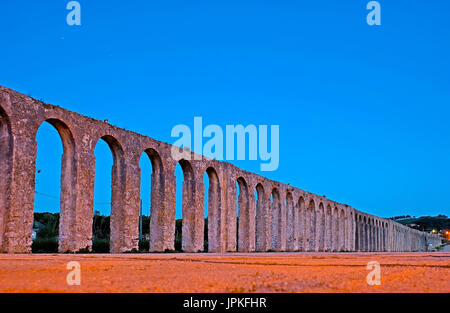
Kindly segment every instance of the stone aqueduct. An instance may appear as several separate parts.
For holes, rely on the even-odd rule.
[[[424,251],[428,244],[437,245],[441,243],[438,237],[403,226],[395,222],[358,211],[351,207],[305,191],[240,169],[229,163],[202,158],[202,160],[172,159],[170,145],[55,106],[46,104],[4,87],[0,87],[0,253],[31,253],[35,184],[36,134],[41,124],[46,121],[55,127],[61,137],[63,148],[61,174],[59,252],[74,252],[85,249],[91,249],[95,170],[94,148],[101,138],[109,145],[113,156],[112,180],[110,252],[117,253],[138,249],[140,186],[141,177],[139,163],[142,153],[147,153],[152,165],[151,190],[150,251],[174,250],[175,222],[176,181],[174,172],[177,162],[182,166],[184,177],[182,207],[182,249],[186,252],[203,251],[204,221],[204,189],[203,178],[205,171],[209,176],[208,227],[209,252],[249,251]],[[236,203],[238,203],[239,222],[237,231]],[[239,189],[239,200],[237,194],[236,181]]]

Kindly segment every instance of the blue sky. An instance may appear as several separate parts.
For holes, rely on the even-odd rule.
[[[381,26],[367,26],[367,1],[106,1],[81,1],[82,26],[67,26],[66,0],[48,1],[3,1],[0,5],[0,34],[2,38],[0,84],[37,98],[98,119],[108,119],[110,123],[167,142],[176,141],[169,135],[176,124],[193,125],[193,116],[202,116],[204,124],[280,125],[280,165],[277,171],[260,173],[258,160],[233,162],[240,167],[350,205],[360,210],[381,216],[450,214],[449,194],[450,186],[450,56],[450,3],[446,1],[381,1]],[[57,133],[45,124],[38,133],[38,191],[50,195],[59,195],[59,162],[61,146]],[[96,208],[107,213],[109,197],[111,156],[105,143],[100,143],[97,150]],[[36,211],[58,211],[58,199],[36,195]],[[143,180],[143,198],[148,200],[148,174]],[[149,162],[144,159],[142,165],[144,172],[150,172]]]

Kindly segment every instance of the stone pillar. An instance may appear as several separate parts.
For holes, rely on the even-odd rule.
[[[317,220],[315,202],[310,202],[308,210],[309,216],[308,214],[309,220],[309,226],[308,232],[309,232],[308,236],[309,240],[309,245],[308,250],[311,251],[315,251],[316,243],[316,230],[317,232],[316,225],[316,218]]]
[[[322,224],[324,217],[323,207],[319,204],[316,210],[316,216],[315,231],[316,229],[315,236],[315,250],[316,252],[324,250],[323,249],[323,242],[324,238],[323,234],[324,232],[324,228]]]
[[[360,242],[360,229],[359,220],[358,216],[356,216],[355,233],[356,237],[355,238],[355,251],[361,251]]]
[[[82,249],[92,251],[93,229],[94,191],[95,179],[95,160],[94,151],[92,147],[92,140],[90,137],[86,137],[85,143],[90,142],[90,146],[79,146],[77,161],[77,176],[76,201],[74,233],[76,238],[74,244],[71,248],[72,251],[78,251]]]
[[[182,214],[183,218],[182,227],[182,250],[185,252],[196,252],[203,251],[204,247],[204,242],[203,238],[204,232],[204,215],[203,211],[204,203],[204,187],[203,180],[187,180],[185,176],[183,183],[183,195]]]
[[[293,230],[293,251],[299,251],[300,247],[301,244],[299,240],[300,236],[300,213],[295,201],[292,205],[293,215],[293,220],[292,224]]]
[[[297,249],[296,230],[297,226],[296,223],[297,215],[299,215],[295,213],[294,205],[292,195],[289,191],[286,196],[286,247],[286,251],[294,251]]]
[[[154,170],[152,174],[151,195],[150,231],[149,251],[154,252],[162,252],[166,250],[174,250],[175,227],[176,203],[176,177],[172,171],[167,171],[160,174],[160,178],[156,177],[157,174]],[[155,182],[159,180],[158,184]]]
[[[331,211],[331,251],[336,251],[337,249],[337,243],[339,239],[338,226],[336,219],[336,215],[337,211],[336,210],[332,208]]]
[[[6,226],[3,241],[3,250],[8,253],[31,253],[34,204],[35,180],[35,169],[36,143],[31,133],[23,133],[21,134],[14,134],[13,139],[13,152],[12,171],[10,187],[9,208],[6,212],[5,217]]]
[[[347,250],[350,251],[355,251],[355,233],[354,216],[353,214],[349,212],[347,221],[349,226],[348,229],[348,245]]]
[[[270,248],[269,238],[269,234],[270,224],[266,224],[269,222],[269,216],[267,200],[264,189],[261,184],[256,187],[258,199],[256,204],[257,208],[256,225],[256,230],[257,234],[256,239],[256,251],[266,251]],[[224,203],[226,203],[226,199],[223,199]]]
[[[330,251],[332,250],[332,246],[331,241],[332,243],[331,222],[331,209],[328,205],[325,209],[324,215],[325,223],[324,222],[325,229],[325,233],[324,231],[325,237],[324,250],[326,251]]]
[[[311,225],[311,210],[309,206],[309,201],[310,200],[306,199],[305,205],[305,209],[304,238],[304,251],[311,251]]]
[[[376,251],[376,231],[375,226],[373,221],[372,220],[371,229],[371,250],[372,252]]]
[[[121,230],[119,234],[121,244],[119,251],[124,252],[138,250],[139,234],[139,222],[140,200],[140,168],[134,164],[137,164],[128,160],[125,166],[126,170],[125,187],[123,191],[124,196],[123,207],[121,217]]]
[[[345,222],[344,226],[345,232],[345,239],[344,250],[347,251],[351,251],[351,229],[350,216],[350,212],[346,211],[345,216]]]
[[[233,177],[225,176],[223,180],[226,184],[223,189],[226,190],[226,196],[224,204],[226,208],[225,224],[225,237],[224,235],[225,251],[231,252],[236,251],[237,247],[236,234],[237,223],[236,225],[236,199],[237,197],[236,182]]]
[[[305,208],[305,203],[302,197],[300,200],[299,198],[298,204],[296,209],[298,213],[298,250],[301,251],[306,251],[305,233],[306,229],[305,224],[306,215]]]
[[[286,251],[287,237],[287,231],[286,233],[287,227],[287,212],[286,203],[283,199],[281,193],[280,195],[280,208],[279,206],[280,214],[280,226],[279,224],[280,229],[279,233],[280,237],[279,248],[280,251]]]
[[[374,227],[371,221],[369,224],[369,250],[370,252],[374,251]]]
[[[254,197],[254,195],[249,193],[247,184],[242,178],[238,179],[239,186],[239,190],[238,205],[237,209],[239,213],[238,228],[238,250],[242,252],[248,252],[254,250],[255,230],[254,226],[255,222],[254,202],[252,200]]]
[[[365,239],[365,251],[368,252],[370,251],[370,234],[371,236],[370,229],[370,225],[368,221],[365,224],[365,236],[366,234]]]
[[[247,232],[248,236],[248,245],[249,243],[248,250],[250,252],[252,252],[256,250],[256,225],[255,204],[255,199],[254,192],[249,192],[249,227]]]
[[[286,246],[286,215],[284,201],[282,201],[278,189],[274,189],[272,193],[272,200],[270,203],[270,208],[272,220],[271,229],[271,249],[275,251],[283,251]]]
[[[375,251],[379,252],[379,246],[380,242],[379,237],[379,231],[378,220],[375,225]]]

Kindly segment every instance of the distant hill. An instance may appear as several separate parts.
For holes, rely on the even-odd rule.
[[[412,217],[403,216],[399,218],[390,218],[397,222],[415,229],[428,232],[432,231],[434,229],[438,231],[438,232],[450,229],[450,219],[445,215],[440,215],[436,216],[432,216]]]

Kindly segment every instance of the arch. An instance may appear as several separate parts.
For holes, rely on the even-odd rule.
[[[307,211],[307,220],[306,218],[307,226],[307,235],[308,245],[307,247],[308,251],[314,251],[316,245],[315,241],[316,227],[316,216],[315,203],[313,199],[311,199],[308,206]]]
[[[348,230],[349,234],[349,238],[348,242],[349,246],[348,245],[349,251],[355,251],[356,249],[356,238],[355,231],[356,233],[355,213],[352,211],[350,211],[349,214],[348,223],[349,221],[349,228]]]
[[[300,196],[297,202],[297,208],[296,208],[298,216],[298,222],[297,220],[298,229],[297,236],[298,248],[301,252],[306,250],[305,235],[306,230],[305,223],[305,214],[306,216],[305,207],[305,201],[303,197],[304,196]]]
[[[297,248],[297,236],[295,235],[297,231],[298,223],[295,221],[299,219],[294,209],[294,205],[292,193],[289,190],[286,194],[286,251],[295,251]]]
[[[256,217],[256,250],[259,251],[264,251],[268,250],[267,239],[268,228],[267,217],[267,213],[266,198],[264,188],[262,184],[259,182],[255,188],[257,198],[256,203],[255,213]]]
[[[384,251],[389,251],[389,242],[388,240],[389,236],[388,237],[389,232],[388,225],[385,221],[384,226],[383,234],[384,238],[383,242],[384,246],[383,252]]]
[[[10,119],[4,110],[0,106],[0,252],[5,251],[4,242],[4,235],[6,227],[7,211],[9,207],[9,190],[11,182],[12,164],[12,160],[13,144]]]
[[[338,251],[342,251],[345,250],[345,245],[347,232],[346,225],[346,218],[344,209],[341,209],[339,213],[339,240]]]
[[[366,217],[364,216],[362,216],[361,221],[361,251],[366,251],[367,247],[367,232]]]
[[[123,233],[124,209],[125,190],[126,180],[126,173],[124,151],[122,146],[116,138],[110,135],[104,135],[97,141],[96,146],[100,140],[103,140],[108,146],[113,158],[113,164],[111,172],[111,204],[110,227],[110,232],[109,249],[111,253],[116,253],[121,252],[122,241],[121,234]]]
[[[375,221],[375,251],[379,251],[380,250],[379,243],[380,245],[380,240],[379,235],[380,237],[379,226],[379,222],[377,218]]]
[[[148,148],[142,153],[147,156],[150,161],[152,169],[150,187],[150,197],[149,240],[149,251],[164,251],[162,235],[163,233],[161,222],[162,218],[164,215],[164,194],[165,190],[164,169],[162,160],[159,153],[154,148]]]
[[[325,249],[325,220],[324,222],[325,217],[325,213],[324,206],[322,202],[320,202],[318,207],[316,223],[316,245],[315,250],[318,251],[324,251]]]
[[[368,228],[367,217],[365,216],[363,216],[363,226],[362,224],[363,236],[362,241],[363,251],[369,251],[368,246]]]
[[[375,232],[374,220],[371,216],[371,218],[369,218],[369,240],[370,238],[369,247],[369,251],[371,251],[371,252],[375,250],[374,241],[375,243],[375,236],[374,232]]]
[[[220,229],[221,221],[221,199],[220,195],[221,193],[219,177],[216,170],[212,167],[208,167],[206,170],[209,182],[208,194],[207,221],[207,228],[208,247],[207,251],[212,252],[220,252],[222,247],[221,244],[221,233]]]
[[[339,221],[339,216],[338,208],[335,206],[332,213],[332,221],[333,219],[332,225],[333,235],[332,246],[332,250],[335,251],[339,251],[340,234]]]
[[[369,219],[369,251],[374,251],[374,246],[375,238],[374,231],[375,227],[374,224],[374,220],[371,216]]]
[[[369,241],[368,248],[369,246],[369,251],[374,251],[374,243],[375,239],[374,232],[374,220],[371,216],[369,219],[369,231],[368,229],[369,235]]]
[[[272,233],[271,249],[275,251],[281,251],[282,229],[282,216],[281,201],[280,194],[277,188],[273,187],[271,195],[271,211],[272,217],[271,222],[272,226],[272,230],[271,235]]]
[[[331,251],[332,249],[332,208],[330,204],[328,204],[326,209],[325,216],[325,250],[327,251]]]
[[[239,190],[238,207],[239,216],[238,225],[238,251],[250,251],[250,232],[249,234],[250,226],[250,209],[249,196],[248,185],[243,177],[239,177],[237,180]]]
[[[59,220],[58,243],[58,251],[61,252],[71,251],[73,246],[72,235],[75,231],[75,227],[76,189],[76,167],[77,165],[75,157],[75,141],[72,133],[67,124],[59,119],[53,118],[49,118],[41,123],[38,129],[42,127],[42,124],[47,123],[53,126],[54,129],[58,132],[63,148],[63,153],[61,157],[60,190]],[[35,135],[36,140],[37,133]]]
[[[354,228],[355,244],[354,251],[357,252],[361,251],[361,223],[360,216],[356,211],[354,214]]]
[[[195,192],[195,187],[194,172],[191,163],[184,159],[177,161],[181,168],[183,173],[182,194],[182,210],[181,241],[181,245],[180,250],[187,252],[197,252],[197,248],[195,243],[196,227]]]

